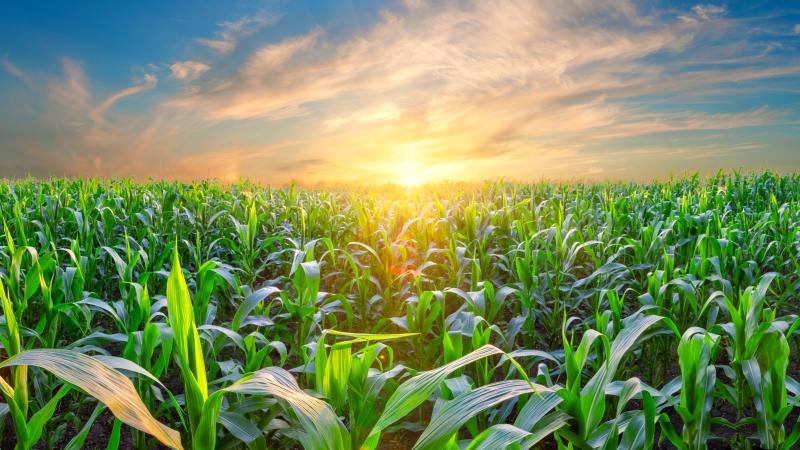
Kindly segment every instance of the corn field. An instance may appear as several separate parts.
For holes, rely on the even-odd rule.
[[[735,174],[647,183],[443,183],[412,189],[399,187],[273,188],[245,181],[237,184],[75,180],[19,180],[0,183],[0,301],[2,305],[0,369],[0,447],[11,449],[149,448],[200,449],[498,449],[797,448],[800,432],[798,285],[800,281],[800,175]]]

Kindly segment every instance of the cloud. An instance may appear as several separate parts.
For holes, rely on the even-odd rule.
[[[61,79],[53,79],[48,82],[46,88],[48,108],[44,112],[45,116],[54,116],[53,124],[58,125],[58,120],[63,119],[63,124],[67,127],[73,126],[77,128],[84,126],[84,120],[88,119],[91,99],[87,80],[83,68],[77,61],[67,58],[61,60],[63,75]]]
[[[793,32],[800,35],[800,24],[796,24],[793,28]]]
[[[157,79],[153,74],[145,74],[140,82],[134,85],[116,92],[109,96],[96,107],[93,113],[96,118],[101,118],[112,107],[114,103],[123,98],[150,90],[156,87]]]
[[[17,78],[22,81],[27,85],[32,88],[33,84],[28,74],[16,65],[5,55],[2,60],[1,64],[3,68],[8,74]]]
[[[742,128],[771,125],[786,120],[786,112],[758,106],[725,112],[700,112],[688,103],[668,110],[653,108],[654,101],[688,101],[707,94],[735,100],[735,94],[764,79],[799,76],[800,67],[750,41],[752,31],[744,32],[749,25],[732,19],[721,20],[727,13],[725,6],[698,4],[685,13],[643,12],[631,1],[594,2],[553,0],[540,2],[490,1],[458,3],[405,2],[405,8],[382,12],[379,21],[351,35],[336,35],[316,26],[304,33],[263,45],[248,54],[235,72],[195,83],[165,103],[165,107],[190,112],[212,123],[259,119],[271,121],[301,117],[308,143],[296,147],[311,153],[320,148],[359,165],[330,163],[309,169],[309,175],[321,179],[385,177],[398,170],[398,161],[406,161],[428,176],[470,177],[490,173],[520,173],[523,167],[570,172],[565,163],[583,165],[579,156],[599,145],[660,133],[697,133],[715,130],[728,134]],[[709,66],[715,59],[726,58],[726,67]],[[686,69],[697,60],[709,61],[705,66]]]
[[[729,16],[724,7],[704,4],[680,12],[639,8],[633,1],[589,2],[582,0],[424,2],[410,0],[381,12],[375,21],[346,31],[314,25],[259,43],[254,34],[269,21],[242,20],[223,24],[208,46],[226,52],[250,35],[254,44],[212,67],[199,55],[170,65],[170,78],[182,81],[179,91],[158,96],[139,111],[111,107],[123,97],[155,87],[155,77],[97,100],[79,63],[65,60],[63,75],[49,84],[44,122],[59,144],[50,149],[45,138],[38,141],[37,154],[59,153],[53,160],[73,168],[112,174],[136,174],[186,179],[211,176],[232,180],[242,176],[280,183],[295,177],[311,181],[431,179],[470,179],[503,176],[522,179],[551,178],[653,176],[662,167],[679,170],[679,162],[694,158],[711,167],[715,155],[722,164],[770,147],[756,132],[792,122],[796,112],[771,106],[768,96],[756,96],[764,87],[794,89],[800,66],[779,47],[765,52],[764,37],[751,23]]]
[[[331,118],[325,121],[326,128],[329,130],[334,130],[350,124],[360,124],[374,122],[378,122],[397,119],[404,111],[395,104],[390,102],[386,102],[375,106],[358,110],[344,116]]]
[[[299,37],[284,39],[280,43],[267,45],[262,47],[249,57],[243,69],[244,77],[255,79],[266,76],[270,73],[280,68],[297,54],[311,49],[322,33],[322,28],[316,27],[307,34]]]
[[[580,1],[561,3],[553,1],[535,5],[522,2],[479,2],[466,9],[415,5],[405,16],[385,12],[381,21],[361,35],[345,40],[323,40],[324,32],[316,27],[306,34],[263,46],[250,55],[235,75],[214,83],[203,85],[174,99],[173,104],[203,111],[212,119],[242,119],[269,115],[273,110],[357,94],[370,94],[408,89],[415,91],[434,88],[447,92],[472,92],[478,97],[551,84],[559,87],[571,82],[568,70],[594,63],[632,61],[659,51],[672,51],[688,44],[693,30],[688,26],[668,27],[660,25],[647,26],[648,18],[633,17],[628,2],[618,2],[598,8]],[[595,15],[606,16],[611,23],[619,22],[616,28],[610,29],[593,23]]]
[[[727,12],[727,8],[723,5],[701,4],[693,6],[692,10],[697,16],[700,20],[708,21],[725,14]]]
[[[213,50],[218,53],[223,54],[228,53],[235,48],[235,40],[231,37],[224,36],[220,39],[207,39],[201,38],[197,39],[197,42],[206,47]]]
[[[249,17],[244,17],[238,20],[220,23],[220,30],[215,38],[202,38],[195,40],[200,44],[209,48],[219,54],[225,54],[231,52],[236,46],[240,39],[253,35],[263,28],[273,25],[279,20],[277,16],[262,14]]]
[[[708,22],[716,20],[727,13],[727,7],[723,5],[703,4],[696,4],[691,10],[691,14],[680,15],[679,18],[682,22],[696,24],[702,22]]]
[[[41,109],[26,123],[8,135],[13,144],[3,150],[4,167],[0,171],[1,175],[16,176],[27,173],[37,176],[133,176],[146,174],[148,165],[157,168],[158,152],[171,142],[171,131],[165,128],[162,115],[155,110],[143,115],[114,111],[113,106],[122,99],[155,88],[157,81],[155,75],[145,74],[131,86],[102,97],[94,92],[82,64],[75,60],[64,57],[61,62],[61,73],[48,78],[43,85],[36,85],[29,95],[40,96]]]
[[[170,65],[170,71],[171,73],[170,78],[183,81],[193,81],[209,70],[210,66],[200,61],[188,60],[186,61],[180,61]]]

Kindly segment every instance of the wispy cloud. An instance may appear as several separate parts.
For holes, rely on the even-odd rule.
[[[196,41],[206,47],[220,54],[225,54],[233,51],[240,39],[250,36],[254,34],[263,28],[275,24],[278,20],[277,16],[261,14],[250,17],[244,17],[235,21],[224,22],[220,23],[220,30],[214,38],[200,38]]]
[[[140,82],[134,85],[116,92],[110,95],[104,100],[94,109],[93,113],[96,118],[102,118],[109,109],[118,101],[126,97],[150,90],[156,87],[157,79],[153,74],[145,74]]]
[[[658,168],[680,169],[680,161],[699,160],[710,167],[715,163],[734,165],[735,155],[748,158],[767,147],[767,140],[749,131],[785,125],[798,120],[791,106],[769,104],[768,97],[753,94],[800,78],[800,60],[786,57],[785,49],[719,4],[699,4],[681,11],[646,9],[633,1],[542,0],[538,1],[485,0],[461,2],[406,1],[383,11],[375,22],[344,31],[311,24],[291,34],[259,43],[257,31],[276,22],[274,16],[255,16],[221,24],[216,36],[199,42],[226,58],[197,54],[169,65],[169,77],[182,83],[138,115],[113,106],[119,99],[156,87],[154,74],[97,102],[80,64],[66,59],[63,76],[49,84],[47,125],[58,132],[63,154],[73,154],[75,170],[99,168],[106,174],[139,173],[184,178],[214,176],[231,180],[243,175],[281,183],[295,176],[314,181],[364,180],[397,181],[408,172],[425,179],[469,179],[500,175],[515,178],[653,176]],[[65,149],[84,148],[77,156]],[[249,36],[248,45],[236,46]]]
[[[710,21],[718,18],[724,15],[727,11],[727,7],[723,5],[705,4],[697,4],[692,9],[693,15],[683,15],[679,17],[685,21]]]
[[[200,61],[189,60],[185,61],[180,61],[170,65],[170,78],[183,81],[192,81],[201,76],[210,69],[209,65]]]
[[[41,84],[36,83],[33,93],[42,95],[42,109],[26,129],[18,130],[14,146],[4,149],[3,158],[5,166],[0,173],[6,176],[21,175],[27,173],[38,176],[61,175],[75,176],[80,175],[111,176],[144,174],[148,169],[142,162],[155,160],[144,156],[152,155],[158,141],[168,145],[170,133],[162,127],[162,120],[158,113],[141,116],[115,112],[114,107],[120,100],[154,88],[158,82],[153,74],[145,74],[131,86],[103,96],[93,91],[83,66],[76,60],[65,58],[61,62],[61,74],[49,78]]]
[[[524,2],[478,2],[467,8],[416,5],[402,15],[385,12],[381,21],[361,35],[345,40],[323,40],[324,32],[316,27],[306,34],[262,47],[249,56],[236,75],[211,84],[201,85],[175,99],[174,104],[201,110],[215,119],[256,117],[290,105],[305,105],[333,98],[374,94],[407,96],[409,92],[425,95],[431,91],[464,95],[481,102],[508,96],[548,91],[557,95],[584,84],[621,82],[634,69],[646,69],[639,60],[658,52],[676,52],[687,46],[700,25],[677,22],[662,24],[649,17],[637,16],[632,5],[624,0],[599,6],[582,2],[552,2],[534,5]],[[591,66],[602,74],[591,80],[578,72]],[[700,11],[706,16],[713,13],[706,7]],[[613,69],[625,65],[626,74]]]
[[[2,66],[4,71],[10,75],[15,77],[22,81],[27,85],[32,88],[33,84],[28,74],[16,65],[9,59],[8,55],[5,55],[0,62]]]
[[[643,15],[634,3],[624,0],[600,3],[576,1],[537,2],[483,1],[464,4],[407,2],[405,9],[384,13],[377,23],[353,37],[331,36],[320,28],[264,46],[252,52],[234,75],[196,85],[167,102],[168,106],[192,111],[211,121],[294,117],[279,111],[302,111],[335,135],[318,137],[310,146],[341,151],[346,159],[375,161],[365,173],[376,175],[390,171],[397,159],[417,159],[421,165],[433,166],[445,159],[484,165],[487,158],[505,158],[529,164],[550,149],[573,150],[604,141],[663,132],[737,128],[770,124],[781,120],[781,112],[759,107],[731,113],[703,113],[690,108],[661,112],[649,110],[647,97],[691,95],[732,83],[798,74],[798,64],[771,62],[767,54],[737,61],[734,67],[686,71],[682,66],[703,44],[695,39],[704,33],[726,33],[730,42],[715,50],[747,55],[751,46],[737,21],[726,19],[727,9],[723,5],[700,4],[670,17],[661,12]],[[418,148],[422,157],[410,158],[408,148]],[[316,176],[333,176],[334,169]]]
[[[402,113],[402,109],[395,104],[390,102],[386,102],[378,105],[358,110],[344,116],[327,119],[324,123],[329,130],[334,130],[350,124],[360,124],[374,122],[378,122],[397,119]]]

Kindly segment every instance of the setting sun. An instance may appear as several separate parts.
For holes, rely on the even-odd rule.
[[[426,183],[425,179],[417,167],[411,164],[407,164],[401,167],[398,176],[397,183],[403,186],[410,187],[414,187],[419,186]]]
[[[146,1],[127,6],[125,15],[114,2],[77,4],[54,2],[41,9],[13,0],[0,17],[0,125],[3,158],[0,175],[15,176],[19,174],[184,179],[215,178],[227,181],[244,178],[279,184],[291,182],[393,182],[410,185],[455,178],[466,182],[498,177],[526,181],[542,179],[648,179],[683,174],[688,170],[711,175],[721,168],[798,169],[798,105],[800,18],[777,2],[761,2],[749,9],[742,4],[651,4],[635,0],[610,2],[497,0],[453,2],[382,0],[374,2],[321,0],[261,4],[200,2],[202,7]],[[409,141],[419,154],[408,164]]]

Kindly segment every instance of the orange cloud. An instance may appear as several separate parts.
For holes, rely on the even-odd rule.
[[[731,96],[750,88],[753,81],[798,76],[798,62],[782,60],[742,37],[745,25],[727,17],[725,8],[703,4],[684,12],[644,12],[631,1],[588,2],[580,0],[509,1],[486,0],[462,3],[407,1],[392,12],[384,11],[375,23],[345,35],[315,25],[273,42],[257,44],[257,31],[276,22],[274,16],[256,16],[222,24],[216,36],[198,41],[217,55],[200,55],[169,65],[170,77],[180,81],[180,91],[163,95],[154,106],[138,114],[111,107],[121,99],[156,87],[155,75],[96,102],[80,64],[65,60],[63,77],[48,84],[48,107],[43,122],[58,134],[58,149],[82,148],[80,156],[58,160],[79,170],[94,170],[109,174],[141,174],[185,179],[212,176],[227,180],[243,176],[281,183],[295,177],[310,181],[392,181],[413,183],[444,178],[459,180],[504,176],[522,179],[549,177],[600,177],[656,173],[654,169],[630,171],[631,163],[642,169],[648,158],[689,158],[692,152],[729,159],[764,148],[756,139],[737,143],[728,131],[757,126],[770,126],[790,121],[786,111],[759,105],[718,113],[693,108],[690,102],[703,95]],[[691,139],[644,143],[641,148],[612,151],[613,146],[656,133],[695,133]],[[704,47],[701,37],[710,32],[731,35],[730,43]],[[671,108],[653,108],[664,97],[687,100]],[[708,143],[702,133],[719,132],[718,143]],[[251,38],[252,50],[239,42]]]

